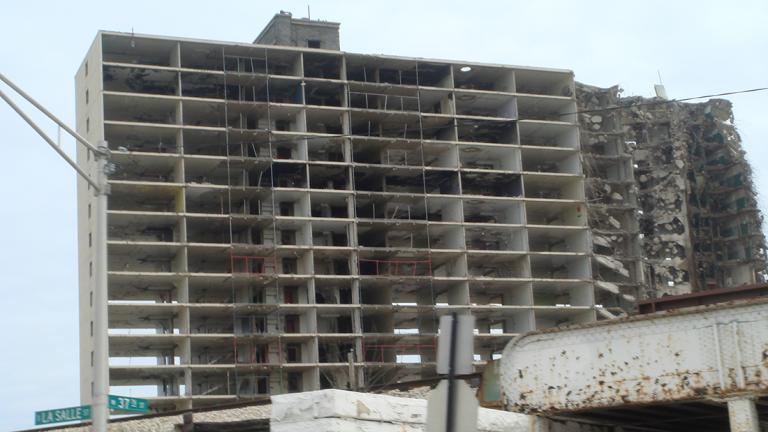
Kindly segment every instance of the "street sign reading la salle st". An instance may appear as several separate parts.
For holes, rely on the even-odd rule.
[[[90,420],[91,418],[91,405],[83,405],[83,406],[55,409],[35,412],[35,425],[41,425],[64,422]],[[144,399],[120,396],[112,395],[108,395],[108,405],[110,410],[141,412],[147,412],[149,408],[148,400]]]
[[[91,408],[89,404],[84,406],[72,407],[35,412],[35,424],[40,425],[63,422],[87,420],[91,419]]]

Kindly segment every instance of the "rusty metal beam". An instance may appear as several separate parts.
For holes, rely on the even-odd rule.
[[[768,395],[768,298],[750,300],[626,318],[558,329],[533,332],[517,337],[505,349],[501,362],[501,384],[506,396],[507,410],[548,415],[592,411],[597,409],[714,400],[721,406],[724,400],[745,396],[755,397]]]

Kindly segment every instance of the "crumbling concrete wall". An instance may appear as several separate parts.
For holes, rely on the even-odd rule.
[[[762,217],[758,208],[751,167],[745,157],[740,138],[733,121],[732,105],[728,100],[714,99],[704,103],[686,105],[687,115],[691,120],[688,126],[690,141],[688,152],[691,163],[689,174],[689,200],[692,213],[691,222],[693,245],[696,255],[695,280],[699,289],[722,286],[736,286],[764,281],[766,268],[765,241],[762,229]]]
[[[634,148],[633,153],[636,166],[635,170],[640,202],[640,230],[643,236],[643,248],[648,284],[643,297],[648,298],[688,293],[694,290],[691,283],[692,253],[686,179],[689,168],[687,124],[679,104],[665,103],[645,104],[649,102],[639,96],[620,99],[622,126],[626,139]]]
[[[641,299],[688,293],[709,288],[734,286],[764,281],[766,268],[765,243],[751,172],[734,125],[730,102],[719,99],[694,104],[666,101],[658,98],[620,97],[618,87],[600,88],[579,84],[577,89],[587,185],[588,205],[593,236],[597,282],[613,284],[625,295],[633,285]],[[630,251],[636,251],[642,271],[633,271]],[[627,276],[622,280],[608,270]],[[637,220],[637,237],[632,237],[636,230],[632,220]],[[614,260],[605,260],[607,254]]]
[[[640,249],[639,227],[637,222],[638,204],[632,150],[626,143],[620,111],[611,108],[617,106],[619,99],[617,86],[605,89],[578,84],[576,93],[580,116],[582,158],[586,181],[587,212],[592,233],[593,250],[592,273],[596,281],[598,304],[627,308],[635,299],[643,282],[642,260]]]

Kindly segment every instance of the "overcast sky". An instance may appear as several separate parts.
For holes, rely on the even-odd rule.
[[[670,98],[680,98],[768,86],[768,1],[645,1],[641,2],[599,1],[376,1],[317,1],[311,2],[312,18],[341,22],[341,47],[346,51],[563,68],[574,70],[577,80],[599,86],[619,85],[629,94],[651,96],[659,71]],[[33,411],[79,405],[78,367],[75,173],[5,105],[0,103],[0,142],[3,147],[0,181],[2,185],[0,267],[3,310],[0,319],[3,334],[0,361],[0,431],[33,426]],[[102,2],[60,1],[14,1],[4,3],[0,28],[0,70],[74,127],[74,74],[98,29],[250,43],[274,14],[283,9],[305,18],[308,1],[154,1]],[[753,163],[758,191],[768,191],[768,123],[768,91],[730,97],[749,161]],[[75,145],[67,139],[64,147],[71,152]],[[766,197],[760,196],[761,208],[766,209]],[[56,137],[56,128],[48,127],[50,134]]]

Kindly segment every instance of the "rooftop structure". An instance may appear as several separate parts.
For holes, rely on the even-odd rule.
[[[344,53],[332,41],[337,24],[294,19],[279,13],[253,44],[206,41],[100,31],[77,74],[77,130],[91,141],[107,140],[117,171],[112,175],[108,214],[110,382],[114,393],[125,394],[140,385],[156,410],[197,407],[275,394],[329,388],[365,388],[401,379],[434,376],[437,318],[447,312],[472,313],[477,321],[475,356],[478,363],[497,357],[511,337],[530,330],[596,320],[600,304],[611,304],[615,291],[601,289],[595,292],[573,73],[562,70]],[[81,399],[89,403],[92,359],[92,195],[83,181],[79,182]],[[81,150],[78,161],[88,165],[94,158]]]
[[[304,47],[334,50],[340,50],[339,23],[313,20],[300,18],[293,18],[291,13],[282,11],[271,20],[254,41],[254,44]]]

